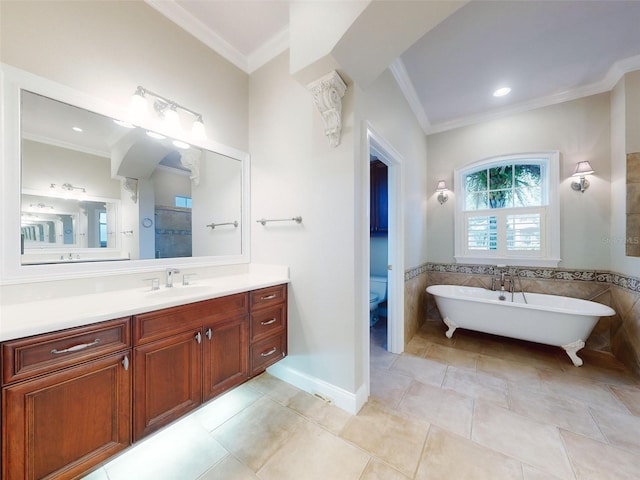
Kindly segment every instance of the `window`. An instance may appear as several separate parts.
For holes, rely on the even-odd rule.
[[[99,239],[100,247],[105,248],[107,245],[108,238],[107,225],[107,215],[106,211],[102,212],[99,212]]]
[[[175,196],[175,207],[188,208],[192,208],[192,199],[191,197],[181,196]]]
[[[528,266],[557,266],[559,260],[559,208],[557,196],[559,153],[555,151],[495,157],[480,161],[456,171],[456,261],[475,263],[501,263]]]

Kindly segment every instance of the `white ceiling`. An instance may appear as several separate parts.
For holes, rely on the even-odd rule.
[[[640,1],[604,0],[548,1],[544,0],[494,1],[474,0],[460,9],[420,39],[390,66],[426,133],[436,132],[504,114],[538,107],[610,90],[624,72],[640,69]],[[272,58],[288,48],[288,19],[289,1],[201,0],[145,0],[152,6],[246,72],[251,73]],[[506,84],[513,89],[509,96],[498,98],[492,96],[493,90]]]

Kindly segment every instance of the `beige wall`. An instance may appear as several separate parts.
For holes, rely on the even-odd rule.
[[[401,197],[403,217],[401,221],[403,228],[403,238],[404,272],[426,263],[428,250],[431,246],[427,238],[427,205],[430,192],[427,182],[427,143],[425,135],[390,71],[386,70],[373,84],[364,91],[359,89],[356,102],[356,125],[365,130],[367,123],[395,149],[402,156],[402,188]],[[424,318],[422,307],[426,293],[422,287],[424,279],[414,279],[399,286],[404,295],[404,341],[405,345],[417,331]],[[367,152],[361,152],[355,157],[368,159]],[[356,192],[361,191],[362,185],[356,187]],[[370,168],[367,159],[364,169]],[[359,218],[367,218],[363,211]]]
[[[284,218],[296,215],[303,216],[303,224],[266,227],[257,226],[252,229],[252,257],[255,262],[269,262],[289,265],[291,277],[289,321],[289,356],[280,363],[284,366],[356,394],[366,381],[363,354],[367,338],[363,338],[364,322],[369,316],[361,304],[363,279],[361,273],[365,260],[362,255],[364,242],[369,242],[369,235],[362,236],[367,208],[363,198],[365,173],[369,167],[368,152],[361,151],[368,121],[404,157],[405,261],[415,265],[426,262],[424,219],[425,214],[426,146],[425,137],[390,73],[386,72],[365,92],[350,84],[342,104],[343,127],[341,145],[331,148],[324,134],[324,125],[309,92],[288,74],[288,54],[284,54],[252,74],[250,88],[250,121],[252,164],[252,220],[262,217]]]
[[[428,136],[428,190],[433,193],[437,180],[445,179],[448,185],[453,185],[453,170],[481,159],[505,154],[546,150],[559,150],[561,155],[559,196],[561,209],[561,268],[609,268],[610,202],[610,106],[608,93],[596,95],[503,118]],[[453,263],[455,197],[451,192],[449,202],[440,207],[433,194],[429,202],[428,234],[429,261],[436,262]],[[576,162],[588,160],[597,172],[589,178],[591,186],[583,195],[570,189],[571,178]]]
[[[126,106],[137,86],[141,85],[203,114],[207,134],[210,139],[244,151],[248,150],[248,76],[183,30],[141,1],[1,1],[0,6],[0,61],[58,82],[117,105]]]
[[[355,329],[354,266],[353,262],[354,232],[353,89],[348,89],[342,104],[343,131],[341,145],[331,148],[324,134],[324,125],[310,93],[289,75],[289,54],[285,52],[252,74],[250,82],[250,119],[252,166],[251,178],[252,246],[252,262],[289,265],[291,284],[289,292],[289,355],[279,365],[322,380],[352,393],[356,391]],[[258,218],[289,218],[302,215],[303,224],[287,223],[262,225],[255,223]]]

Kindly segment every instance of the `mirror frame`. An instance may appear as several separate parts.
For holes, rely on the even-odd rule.
[[[83,93],[72,88],[0,62],[0,97],[3,101],[0,116],[0,142],[2,146],[2,158],[0,164],[1,182],[0,231],[5,233],[0,245],[0,285],[31,282],[156,271],[167,268],[189,268],[250,263],[250,154],[210,140],[195,140],[186,132],[179,136],[167,131],[161,122],[151,119],[147,122],[133,122],[139,127],[155,131],[198,147],[242,161],[241,254],[224,256],[181,257],[177,258],[77,263],[66,263],[35,265],[22,265],[20,249],[21,171],[21,124],[20,101],[21,91],[26,90],[112,118],[131,121],[126,107],[120,107]],[[5,232],[18,232],[14,236]]]

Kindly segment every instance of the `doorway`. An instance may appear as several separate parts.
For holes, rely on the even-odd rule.
[[[364,250],[369,253],[366,271],[367,298],[371,289],[371,275],[381,273],[387,277],[386,307],[377,313],[386,313],[386,350],[392,353],[402,353],[404,349],[404,272],[402,205],[402,156],[369,125],[367,129],[367,151],[369,162],[373,158],[384,165],[377,168],[386,169],[386,200],[372,198],[371,169],[367,169],[368,183],[366,200],[371,209],[372,199],[385,203],[376,212],[370,211],[369,230]],[[372,242],[377,237],[370,235],[375,228],[386,231],[386,242]],[[380,265],[379,259],[374,262],[372,252],[375,253],[381,249],[386,250],[386,261]],[[370,340],[370,317],[366,322],[366,338]],[[368,366],[370,348],[367,352],[367,364]],[[373,218],[376,213],[378,218]]]

